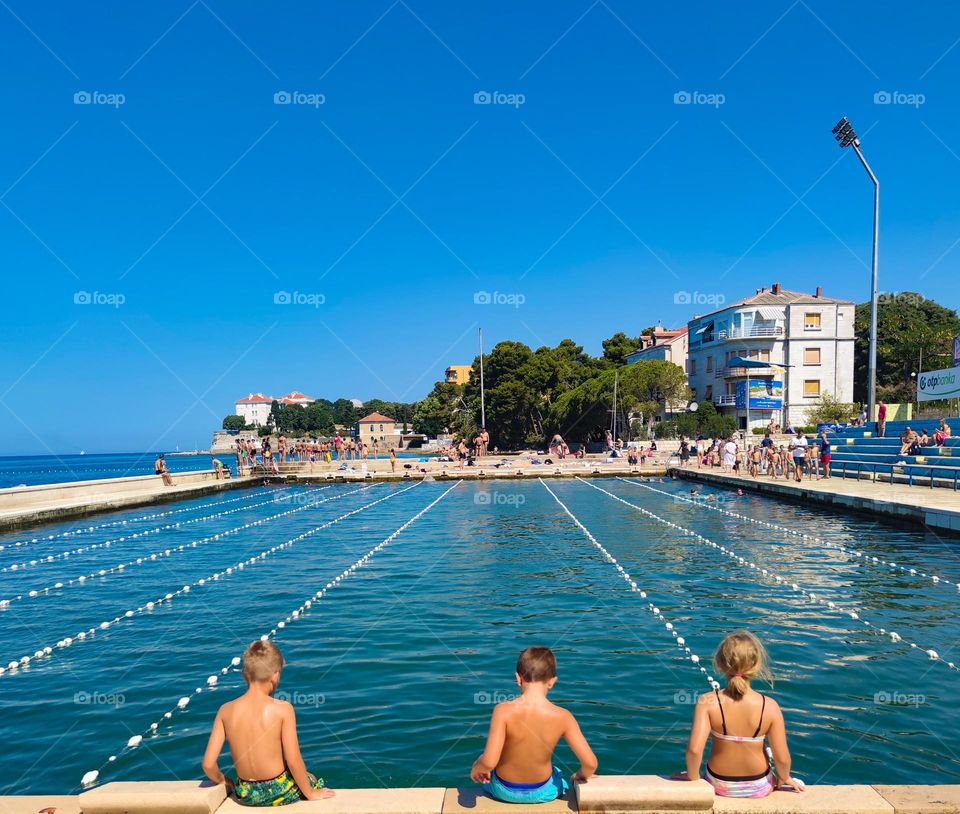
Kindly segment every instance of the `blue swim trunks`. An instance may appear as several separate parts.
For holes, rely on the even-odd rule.
[[[493,797],[498,800],[509,803],[543,803],[552,801],[565,794],[569,787],[568,783],[558,768],[554,767],[550,778],[542,783],[523,784],[506,781],[498,777],[495,771],[491,772],[489,783],[484,784],[483,789]]]

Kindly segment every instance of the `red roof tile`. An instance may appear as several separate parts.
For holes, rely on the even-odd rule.
[[[382,413],[374,412],[359,420],[358,423],[396,423],[395,419],[385,416]]]

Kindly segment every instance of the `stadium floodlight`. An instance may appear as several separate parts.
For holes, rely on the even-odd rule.
[[[860,147],[860,141],[851,123],[846,117],[842,117],[833,128],[832,132],[841,149],[852,146],[874,186],[874,206],[871,291],[870,326],[868,366],[868,420],[873,420],[876,400],[877,315],[878,303],[878,248],[879,226],[879,182],[865,158]]]

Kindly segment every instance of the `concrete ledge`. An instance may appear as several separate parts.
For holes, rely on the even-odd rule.
[[[82,814],[78,796],[63,796],[51,795],[49,796],[30,796],[0,797],[0,814],[36,814],[41,811],[55,809],[56,814]]]
[[[883,785],[874,785],[874,789],[893,807],[895,814],[954,814],[960,811],[960,785],[943,785],[931,786],[911,785],[905,786]]]
[[[810,786],[802,793],[791,791],[775,791],[767,797],[758,799],[743,799],[716,797],[713,809],[718,814],[753,814],[758,811],[764,814],[894,814],[894,808],[873,787],[866,785]]]
[[[174,814],[211,814],[221,806],[226,796],[225,786],[204,781],[154,781],[150,782],[114,782],[81,794],[79,800],[83,814]]]
[[[580,814],[620,814],[628,812],[710,811],[714,805],[714,792],[712,786],[704,780],[689,781],[683,780],[672,780],[658,776],[641,775],[637,776],[597,776],[584,783],[575,784]]]
[[[567,799],[559,799],[548,803],[538,804],[511,804],[498,801],[488,796],[478,787],[456,789],[447,789],[443,802],[443,814],[463,814],[468,811],[477,814],[486,814],[490,812],[512,812],[516,814],[569,814],[577,810],[573,791],[568,792]]]
[[[313,812],[327,814],[441,814],[443,808],[445,788],[384,788],[380,789],[335,789],[335,797],[317,801],[307,801],[283,806],[283,811],[292,814],[309,814]],[[254,810],[228,798],[219,808],[218,814],[240,814]]]

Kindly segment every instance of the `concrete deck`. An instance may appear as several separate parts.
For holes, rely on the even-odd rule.
[[[765,476],[756,478],[724,472],[716,468],[697,469],[696,465],[683,468],[671,467],[669,471],[681,477],[727,488],[739,488],[807,504],[820,504],[837,510],[885,517],[897,521],[927,526],[932,529],[960,534],[960,493],[947,489],[853,480],[838,477],[818,480],[806,480],[801,483],[781,478],[775,481]]]
[[[283,808],[291,814],[525,814],[651,814],[673,812],[696,812],[705,814],[956,814],[960,811],[960,785],[921,786],[863,785],[834,786],[810,785],[804,793],[777,790],[764,799],[750,800],[717,797],[705,781],[686,782],[648,775],[595,777],[585,784],[578,784],[568,799],[537,805],[511,805],[492,800],[475,787],[458,789],[426,788],[335,789],[335,797],[318,801],[296,803]],[[0,797],[0,814],[26,814],[55,808],[57,814],[81,814],[236,814],[250,810],[225,797],[225,787],[197,781],[114,782],[76,796],[42,796]]]
[[[172,486],[165,486],[160,477],[154,475],[72,482],[0,489],[0,529],[21,528],[47,522],[83,517],[104,512],[201,496],[207,494],[255,484],[262,481],[248,476],[218,480],[210,469],[174,474]]]

